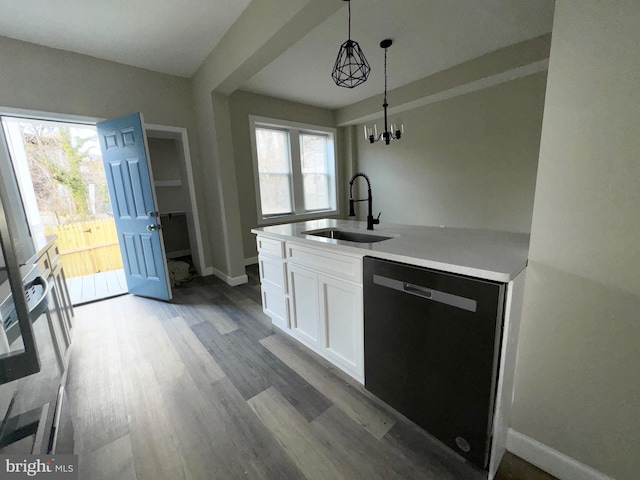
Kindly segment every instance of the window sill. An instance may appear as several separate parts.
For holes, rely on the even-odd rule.
[[[264,226],[267,225],[273,225],[285,223],[291,223],[301,221],[323,218],[339,215],[340,213],[338,209],[333,209],[329,210],[325,210],[304,213],[302,214],[294,214],[266,217],[258,217],[258,225]]]

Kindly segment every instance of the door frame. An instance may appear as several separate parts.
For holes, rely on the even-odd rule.
[[[194,258],[195,267],[203,277],[213,273],[213,268],[206,268],[204,261],[204,253],[200,221],[196,199],[193,171],[187,132],[187,128],[152,124],[145,124],[143,129],[146,135],[152,131],[152,138],[167,138],[177,140],[182,144],[182,152],[184,165],[187,176],[187,186],[194,226],[195,242],[197,246],[196,252],[198,259]],[[70,122],[95,126],[99,122],[108,118],[77,115],[0,106],[0,116],[20,117],[39,120]]]
[[[163,125],[144,123],[144,130],[147,138],[158,138],[174,140],[181,145],[181,160],[185,169],[191,214],[193,225],[193,232],[189,221],[188,223],[189,237],[191,245],[191,253],[194,265],[201,275],[204,276],[214,272],[208,272],[204,264],[204,252],[202,242],[202,237],[198,209],[195,192],[195,188],[190,150],[189,146],[187,129],[182,127],[175,127]],[[153,169],[153,159],[150,154],[151,169]],[[194,242],[196,247],[194,252]]]

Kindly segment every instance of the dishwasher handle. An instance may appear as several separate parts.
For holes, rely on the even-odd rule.
[[[395,290],[400,292],[417,296],[431,301],[440,303],[472,312],[477,312],[477,301],[473,299],[426,287],[375,274],[373,276],[373,283],[377,285]]]
[[[433,290],[421,286],[408,283],[404,283],[403,288],[404,292],[412,294],[423,297],[427,299],[432,299],[433,294]]]

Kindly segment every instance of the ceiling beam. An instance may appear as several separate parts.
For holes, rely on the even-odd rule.
[[[388,113],[392,115],[425,105],[482,89],[547,69],[550,48],[551,34],[547,34],[503,48],[395,89],[388,91],[389,105]],[[336,126],[354,125],[378,119],[382,116],[382,93],[335,110]]]
[[[254,75],[334,13],[345,5],[342,0],[253,0],[202,64],[194,76],[194,80],[204,90],[229,95]]]

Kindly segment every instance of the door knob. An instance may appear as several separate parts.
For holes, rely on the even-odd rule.
[[[151,224],[152,225],[147,225],[146,228],[149,231],[157,231],[161,229],[161,225],[157,225]]]

